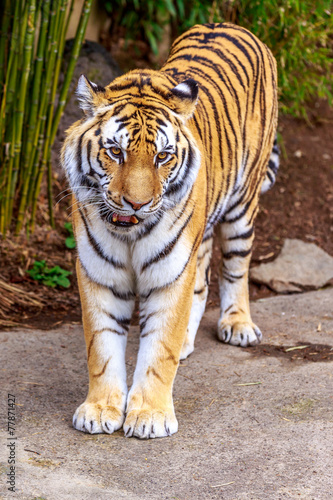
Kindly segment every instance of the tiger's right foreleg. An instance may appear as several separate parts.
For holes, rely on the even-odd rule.
[[[213,234],[208,238],[203,240],[198,251],[196,276],[196,280],[190,315],[185,340],[182,349],[180,357],[181,360],[185,359],[194,351],[194,343],[200,322],[204,313],[208,294],[208,288],[210,276],[210,261],[212,252],[213,238]]]
[[[127,299],[116,297],[111,290],[92,281],[88,276],[78,260],[77,265],[77,273],[82,307],[84,332],[86,342],[89,377],[89,390],[85,402],[78,407],[73,417],[73,426],[78,430],[90,433],[111,433],[121,428],[124,422],[127,393],[125,361],[125,352],[128,328],[134,305],[134,299]]]

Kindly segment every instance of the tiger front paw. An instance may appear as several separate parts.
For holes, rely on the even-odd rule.
[[[140,409],[141,410],[132,410],[128,413],[123,427],[124,429],[125,437],[132,437],[134,436],[143,439],[166,437],[176,433],[178,429],[178,423],[173,410],[168,411]]]
[[[79,406],[75,412],[73,418],[73,427],[80,431],[92,434],[103,433],[111,434],[122,427],[125,417],[124,412],[119,408],[112,406],[104,405],[96,403],[89,403],[85,402]]]
[[[246,347],[250,346],[254,346],[260,343],[262,339],[262,334],[260,330],[254,323],[250,322],[240,321],[232,323],[230,320],[220,320],[218,324],[218,337],[222,342],[237,346]]]

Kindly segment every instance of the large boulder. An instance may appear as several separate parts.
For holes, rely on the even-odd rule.
[[[82,117],[83,113],[77,103],[75,92],[78,80],[81,74],[85,74],[89,80],[100,85],[105,86],[122,73],[117,64],[105,48],[96,42],[89,41],[85,41],[81,49],[80,55],[77,62],[69,91],[69,99],[59,125],[55,141],[52,148],[52,165],[55,172],[60,173],[60,150],[65,137],[65,132],[69,126]],[[61,75],[59,84],[61,88],[73,43],[73,39],[66,42],[64,57],[64,73]]]
[[[295,292],[300,292],[307,290],[320,288],[333,280],[333,258],[316,245],[312,243],[306,243],[297,239],[286,239],[280,254],[273,262],[263,264],[250,269],[250,279],[255,282],[265,284],[275,291],[280,293]]]

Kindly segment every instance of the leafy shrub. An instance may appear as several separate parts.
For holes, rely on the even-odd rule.
[[[31,278],[40,282],[45,285],[53,288],[59,286],[66,288],[70,287],[70,280],[66,277],[72,274],[72,272],[64,270],[59,265],[55,266],[51,269],[47,267],[45,259],[40,261],[35,261],[32,269],[27,271]]]
[[[333,97],[333,82],[332,78],[333,62],[333,28],[332,3],[328,0],[282,0],[256,1],[242,0],[238,2],[237,22],[253,32],[271,49],[276,58],[278,65],[281,111],[306,118],[305,104],[317,97],[327,97],[331,106]]]

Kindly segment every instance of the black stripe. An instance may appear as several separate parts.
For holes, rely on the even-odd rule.
[[[242,195],[226,210],[225,215],[227,215],[234,210],[237,206],[241,204],[243,200],[247,193],[247,191],[244,191]]]
[[[135,298],[135,293],[131,292],[133,291],[124,292],[120,292],[113,287],[109,286],[105,287],[117,298],[121,300],[127,301],[132,300]]]
[[[173,281],[170,282],[160,287],[156,287],[151,289],[147,294],[141,294],[140,297],[142,300],[146,300],[154,293],[163,290],[171,285],[177,281],[182,275],[186,269],[194,252],[195,252],[200,244],[202,235],[201,233],[198,233],[195,239],[189,256],[183,268]]]
[[[120,332],[117,330],[111,328],[105,327],[100,330],[96,331],[94,331],[94,335],[96,334],[100,334],[106,332],[114,333],[120,336],[123,336],[127,334],[124,332]]]
[[[247,250],[239,250],[232,251],[225,253],[223,253],[223,258],[227,260],[228,260],[234,257],[241,257],[243,258],[248,256],[251,252],[251,248]]]
[[[117,323],[120,326],[125,330],[128,330],[129,328],[130,323],[130,319],[124,318],[118,318],[111,313],[103,309],[102,312]]]
[[[153,312],[149,314],[144,320],[140,322],[140,326],[141,332],[143,331],[149,319],[155,315],[156,313],[157,312]]]
[[[90,131],[92,128],[96,126],[96,123],[94,123],[94,124],[84,131],[79,138],[77,147],[76,151],[76,155],[77,165],[76,165],[81,174],[82,172],[83,174],[82,165],[82,145],[83,139],[86,133]]]
[[[237,215],[229,219],[228,219],[223,216],[221,223],[231,223],[236,222],[236,221],[241,219],[247,212],[256,194],[256,190],[254,190],[250,199],[245,205],[242,211]]]
[[[150,234],[151,231],[158,225],[160,221],[158,217],[156,220],[150,222],[145,224],[143,227],[141,232],[136,236],[136,240],[139,240],[145,237]]]
[[[80,258],[80,264],[84,272],[89,280],[104,289],[109,291],[117,298],[121,300],[128,301],[133,300],[136,296],[134,292],[130,291],[126,292],[121,292],[117,291],[114,287],[108,286],[101,283],[92,278],[84,265]]]
[[[89,242],[94,250],[100,258],[101,258],[117,269],[126,269],[126,265],[117,261],[111,256],[105,255],[104,251],[100,245],[95,239],[90,230],[87,222],[83,213],[82,212],[81,208],[79,208],[79,213],[81,217],[81,219],[84,225]]]
[[[180,166],[179,171],[182,176],[177,175],[174,181],[170,182],[170,183],[166,190],[165,195],[168,196],[173,195],[179,192],[184,186],[184,182],[189,175],[190,170],[194,167],[193,163],[193,159],[195,155],[194,150],[186,136],[185,138],[188,144],[188,152],[186,165],[183,170]]]
[[[243,239],[247,239],[251,237],[253,235],[254,231],[254,227],[250,227],[252,228],[248,231],[232,237],[228,237],[227,240],[232,241],[230,240]]]
[[[205,233],[204,238],[203,236],[202,243],[203,243],[207,241],[212,238],[213,238],[213,232],[211,229],[209,232]]]
[[[190,221],[193,215],[194,211],[192,211],[190,215],[187,218],[185,222],[171,242],[170,242],[165,246],[161,252],[160,252],[154,257],[148,261],[146,261],[143,265],[141,269],[141,272],[145,271],[148,267],[157,262],[168,256],[172,251],[177,242],[188,224]]]

